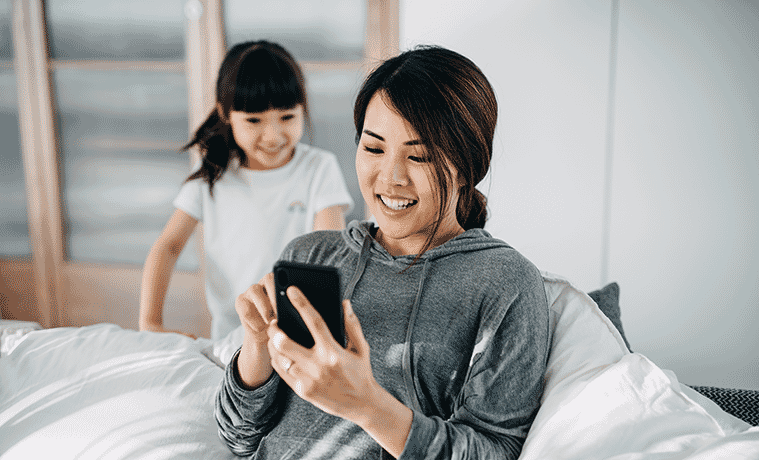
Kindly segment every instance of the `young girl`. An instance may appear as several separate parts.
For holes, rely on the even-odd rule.
[[[174,202],[176,210],[148,255],[144,268],[140,305],[140,330],[171,332],[162,325],[163,302],[175,263],[198,222],[203,222],[206,301],[212,316],[211,338],[220,339],[241,324],[234,308],[236,297],[270,270],[286,243],[295,237],[314,230],[345,228],[345,214],[353,205],[334,154],[300,143],[308,110],[306,91],[301,70],[290,54],[279,45],[263,41],[238,44],[229,51],[220,68],[216,88],[216,107],[183,150],[198,146],[201,156],[200,166],[187,179]]]
[[[386,455],[406,459],[516,459],[538,409],[549,350],[549,314],[543,283],[538,269],[514,249],[483,231],[486,215],[485,198],[475,187],[489,170],[497,111],[495,94],[481,70],[467,58],[444,48],[426,47],[410,50],[385,62],[369,75],[358,95],[353,112],[358,139],[356,169],[362,194],[377,223],[352,221],[344,231],[315,232],[292,241],[283,252],[282,259],[336,266],[342,278],[347,346],[343,349],[332,337],[325,323],[298,289],[290,286],[287,293],[314,337],[315,346],[307,350],[288,338],[277,325],[273,277],[270,273],[238,298],[236,306],[245,330],[241,348],[231,360],[217,396],[215,413],[221,436],[236,455],[260,458],[379,458]]]

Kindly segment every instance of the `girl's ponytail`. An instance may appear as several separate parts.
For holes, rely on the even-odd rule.
[[[201,164],[197,170],[188,176],[185,182],[196,179],[202,179],[209,184],[209,193],[213,197],[213,185],[224,173],[228,167],[230,158],[233,154],[239,155],[238,151],[229,142],[232,136],[231,127],[223,118],[217,105],[205,121],[196,131],[191,141],[182,147],[182,151],[186,151],[193,147],[197,146],[200,152]]]

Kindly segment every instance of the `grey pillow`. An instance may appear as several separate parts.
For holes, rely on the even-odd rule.
[[[621,315],[619,303],[619,286],[616,282],[612,282],[600,289],[587,293],[599,307],[603,313],[607,316],[618,330],[622,337],[629,350],[631,348],[623,330],[621,319]]]

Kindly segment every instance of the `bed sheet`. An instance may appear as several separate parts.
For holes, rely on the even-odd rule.
[[[126,330],[114,325],[105,324],[79,328],[59,328],[27,333],[0,361],[0,456],[3,460],[38,458],[73,459],[178,459],[235,458],[218,438],[213,412],[214,397],[224,371],[201,353],[208,341],[197,341],[175,334],[161,334]]]

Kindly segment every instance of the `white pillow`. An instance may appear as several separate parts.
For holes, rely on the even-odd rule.
[[[542,271],[543,280],[549,307],[549,316],[552,346],[546,373],[546,385],[543,397],[543,403],[548,395],[571,387],[579,381],[590,378],[605,367],[616,362],[625,355],[629,353],[619,332],[613,324],[588,295],[575,287],[567,280],[557,275]]]
[[[744,458],[759,458],[759,428],[754,428],[712,405],[707,404],[692,391],[680,386],[674,374],[663,370],[639,353],[629,353],[617,329],[588,296],[561,277],[543,272],[543,279],[549,305],[552,347],[548,362],[542,404],[525,442],[520,460],[551,458],[555,460],[588,459],[729,458],[729,453],[739,452],[758,455]]]

